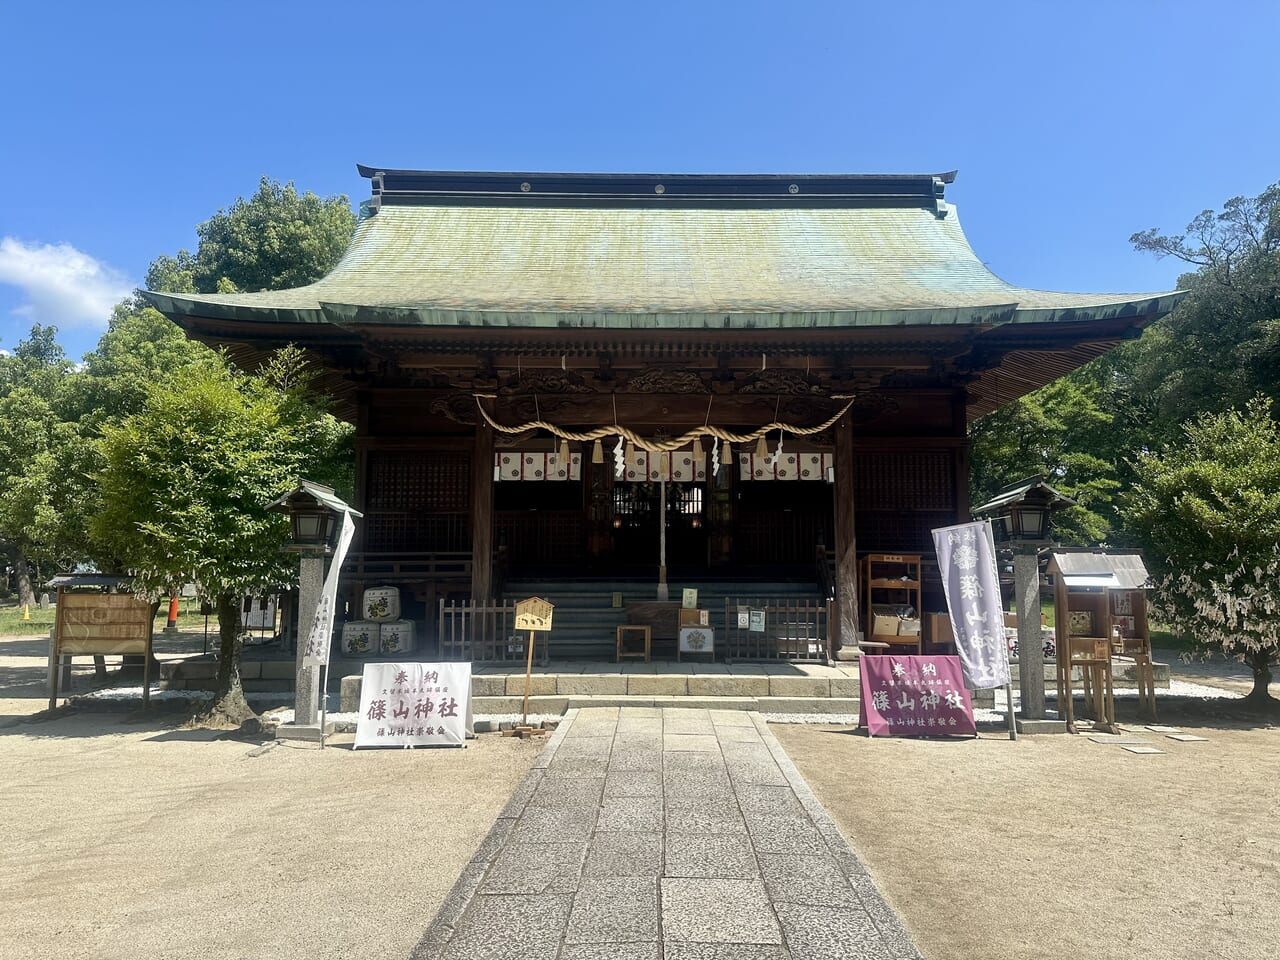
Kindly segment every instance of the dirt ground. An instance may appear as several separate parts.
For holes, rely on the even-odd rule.
[[[84,713],[53,720],[0,725],[0,954],[5,960],[203,958],[358,958],[407,955],[543,744],[485,735],[462,750],[352,750],[348,747],[272,746],[259,753],[254,743],[220,738],[217,732],[180,729],[175,718],[134,721],[122,714]]]
[[[484,735],[465,751],[358,751],[277,745],[259,753],[255,744],[179,728],[175,717],[85,713],[37,723],[29,718],[45,706],[43,640],[0,638],[0,952],[4,960],[44,958],[266,958],[406,956],[542,745]],[[985,732],[978,740],[867,739],[846,727],[774,726],[773,730],[903,916],[927,960],[1171,958],[1272,958],[1280,952],[1280,727],[1275,719],[1242,724],[1223,703],[1161,699],[1161,721],[1208,739],[1181,744],[1148,730],[1121,706],[1121,724],[1165,753],[1145,757],[1081,736],[1027,736],[1012,744],[1004,732]],[[1175,676],[1246,693],[1249,675],[1238,664],[1211,661],[1175,667]]]
[[[978,740],[869,739],[845,727],[775,726],[771,727],[817,795],[859,851],[891,903],[899,910],[926,960],[1182,958],[1273,959],[1280,951],[1280,731],[1274,724],[1234,722],[1220,706],[1190,702],[1186,710],[1163,700],[1161,722],[1206,738],[1206,742],[1175,742],[1118,712],[1127,735],[1148,740],[1160,755],[1139,755],[1080,736],[1036,736],[1009,742],[1006,732],[984,733]]]

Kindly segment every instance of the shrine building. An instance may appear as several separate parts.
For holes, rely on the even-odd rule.
[[[365,515],[345,571],[347,587],[399,584],[409,611],[432,632],[443,597],[498,598],[512,582],[603,583],[652,597],[660,574],[676,593],[683,585],[806,582],[831,604],[830,650],[857,642],[859,558],[872,552],[923,556],[923,605],[943,609],[929,530],[969,519],[967,429],[975,419],[1078,368],[1168,313],[1181,295],[1057,293],[1014,286],[993,275],[971,249],[944,191],[955,175],[648,175],[431,172],[360,167],[373,191],[346,255],[327,276],[302,288],[232,295],[146,294],[193,338],[225,349],[244,367],[291,342],[307,349],[341,415],[357,425],[355,506]],[[557,653],[602,654],[613,641],[566,640]]]

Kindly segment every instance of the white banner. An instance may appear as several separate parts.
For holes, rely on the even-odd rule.
[[[535,452],[501,451],[495,453],[494,479],[498,481],[544,481],[571,480],[576,481],[581,480],[582,452],[571,453],[567,462],[562,462],[556,452]]]
[[[994,688],[1010,683],[1008,652],[1003,636],[1003,612],[996,565],[994,541],[989,520],[985,520],[931,530],[937,555],[954,637],[966,684],[972,689]]]
[[[386,746],[462,746],[473,729],[471,698],[471,663],[419,663],[369,663],[364,666],[355,747]]]
[[[706,481],[706,457],[694,458],[692,447],[673,451],[667,454],[637,450],[626,460],[624,480],[644,482],[656,482],[664,479],[670,482]],[[666,457],[666,469],[664,474],[661,461]]]
[[[327,667],[329,661],[335,614],[337,588],[342,566],[354,533],[354,521],[349,511],[344,511],[341,531],[322,589],[306,642],[303,659],[304,665],[316,666],[323,665]]]
[[[832,453],[793,453],[785,450],[781,456],[776,458],[771,454],[765,457],[756,457],[754,453],[739,453],[740,480],[826,480],[834,462]]]

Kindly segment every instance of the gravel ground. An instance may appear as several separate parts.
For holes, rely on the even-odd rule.
[[[541,748],[538,742],[485,734],[461,749],[352,751],[349,736],[336,736],[325,751],[310,745],[262,745],[229,738],[214,731],[186,730],[158,715],[136,722],[133,715],[87,712],[0,728],[0,848],[0,956],[7,960],[147,960],[194,955],[204,960],[278,958],[406,956]]]
[[[771,728],[827,810],[859,851],[881,889],[901,915],[926,960],[1075,960],[1135,960],[1146,956],[1170,960],[1272,960],[1280,942],[1280,821],[1280,728],[1176,715],[1170,710],[1162,721],[1204,741],[1178,742],[1120,715],[1128,736],[1161,752],[1136,756],[1110,737],[1098,743],[1085,736],[1022,737],[1014,744],[1000,731],[982,732],[978,739],[869,738],[846,727],[789,725]]]

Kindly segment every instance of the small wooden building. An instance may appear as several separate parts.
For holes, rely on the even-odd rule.
[[[499,573],[575,578],[653,574],[659,557],[659,515],[666,513],[666,551],[673,579],[744,579],[833,572],[839,641],[852,644],[858,620],[857,556],[871,552],[931,554],[930,529],[968,519],[966,427],[981,416],[1098,356],[1171,310],[1180,294],[1071,294],[1019,288],[992,274],[970,247],[944,191],[954,175],[745,176],[450,173],[359,167],[373,191],[349,251],[329,275],[304,288],[232,295],[146,295],[195,339],[224,347],[245,366],[286,343],[301,344],[325,371],[325,384],[358,431],[356,507],[366,516],[347,569],[351,582],[399,582],[426,603],[445,585],[481,598],[494,595]],[[639,439],[618,471],[612,433],[601,445],[561,439],[613,426]],[[924,604],[942,609],[937,572],[925,569]],[[713,431],[670,451],[675,439],[704,427]]]
[[[1114,705],[1110,701],[1113,656],[1133,657],[1140,705],[1155,720],[1154,674],[1146,592],[1149,576],[1139,553],[1130,550],[1059,549],[1051,552],[1047,572],[1054,582],[1057,679],[1060,710],[1070,726],[1074,726],[1072,691],[1072,670],[1081,672],[1088,700],[1105,696],[1108,702],[1093,705],[1104,725],[1114,725]]]

